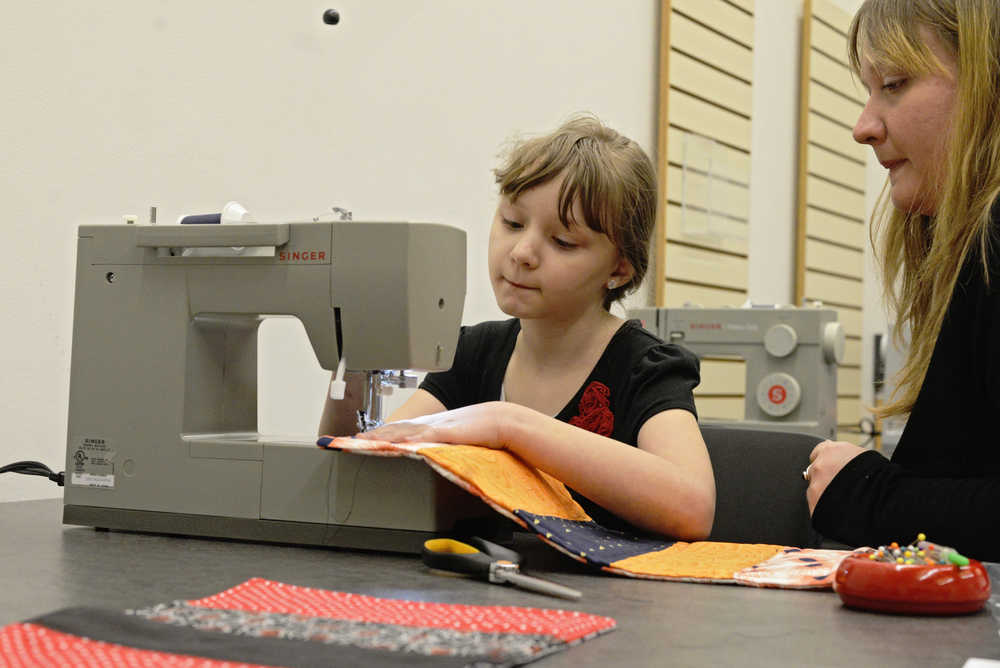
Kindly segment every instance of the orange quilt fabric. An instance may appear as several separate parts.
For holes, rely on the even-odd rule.
[[[808,550],[768,544],[743,544],[707,541],[689,543],[627,534],[600,526],[591,519],[559,480],[526,464],[510,452],[475,446],[428,443],[397,444],[344,437],[326,437],[319,438],[318,445],[328,449],[383,456],[404,456],[422,459],[436,471],[522,526],[536,532],[543,541],[577,560],[592,564],[608,572],[638,578],[740,584],[768,587],[825,589],[830,587],[833,573],[846,551]]]

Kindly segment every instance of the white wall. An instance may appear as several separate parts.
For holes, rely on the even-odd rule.
[[[485,238],[495,199],[490,170],[503,141],[515,134],[549,129],[575,111],[591,110],[653,152],[655,143],[658,0],[624,0],[612,6],[596,0],[510,0],[503,2],[368,0],[266,2],[241,0],[76,3],[70,0],[13,4],[0,28],[0,83],[7,94],[0,134],[6,159],[0,167],[0,222],[6,238],[6,261],[0,265],[0,310],[5,324],[0,353],[5,382],[0,385],[0,463],[33,458],[62,471],[68,394],[76,226],[82,223],[118,223],[126,212],[146,216],[150,205],[158,205],[160,221],[172,221],[181,213],[214,211],[230,198],[240,201],[260,218],[304,217],[338,204],[354,210],[356,219],[435,220],[466,228],[469,248],[466,323],[498,316],[484,271]],[[754,181],[752,190],[750,292],[757,302],[790,302],[794,246],[794,187],[800,0],[757,0],[753,157]],[[267,433],[310,433],[315,427],[326,382],[296,322],[268,321],[262,332],[260,428]],[[57,496],[61,492],[46,479],[0,475],[0,501]],[[342,12],[340,26],[324,26],[320,15],[330,5]],[[851,12],[860,0],[836,0]],[[646,290],[631,302],[646,303]]]
[[[863,382],[862,403],[872,405],[875,398],[872,385],[874,362],[874,336],[878,334],[889,335],[889,317],[882,298],[882,284],[870,243],[865,244],[865,267],[863,300],[862,355],[862,378]],[[873,153],[869,152],[867,161],[866,180],[866,220],[869,224],[878,198],[887,180],[887,173],[874,157]],[[845,11],[853,15],[861,5],[864,0],[831,0]]]
[[[0,349],[1,385],[0,464],[31,458],[63,470],[68,390],[76,226],[82,223],[118,223],[126,212],[146,216],[150,205],[158,205],[160,221],[173,221],[180,213],[217,211],[227,199],[239,200],[260,218],[312,215],[336,204],[354,210],[355,219],[427,220],[453,224],[468,230],[469,278],[465,317],[467,323],[498,316],[484,271],[486,233],[496,199],[490,171],[503,141],[516,133],[548,130],[577,110],[591,110],[653,152],[655,141],[658,4],[655,0],[627,0],[611,6],[596,0],[509,0],[505,2],[374,0],[305,1],[187,0],[77,2],[56,0],[9,6],[0,33],[0,84],[4,89],[0,199],[6,261],[0,267],[0,313],[5,324]],[[325,380],[301,332],[275,321],[263,331],[261,428],[266,432],[311,433],[316,427]],[[0,475],[0,501],[55,496],[62,492],[45,479]],[[321,23],[324,8],[338,8],[342,23],[333,27]]]
[[[796,237],[796,204],[798,169],[799,75],[802,9],[801,0],[756,0],[754,22],[753,109],[751,135],[751,178],[748,297],[757,304],[791,304],[794,300]]]
[[[752,144],[752,171],[749,249],[749,298],[758,303],[791,303],[794,297],[797,156],[802,0],[755,0],[755,35]],[[865,247],[865,282],[862,341],[862,403],[872,403],[873,336],[887,331],[886,317],[881,298],[881,284],[877,276],[870,246]],[[885,179],[885,170],[869,155],[867,174],[867,221]],[[831,0],[848,14],[856,12],[864,0]]]

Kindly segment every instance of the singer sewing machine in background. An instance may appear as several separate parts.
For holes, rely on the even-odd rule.
[[[364,457],[319,449],[312,434],[290,438],[261,436],[257,430],[257,332],[262,319],[273,314],[299,317],[321,367],[332,371],[343,358],[348,369],[369,372],[363,420],[377,420],[380,382],[398,382],[403,373],[385,374],[384,369],[447,369],[451,365],[465,301],[465,231],[437,224],[366,222],[296,222],[276,224],[189,225],[92,225],[79,228],[67,443],[64,522],[104,528],[416,552],[428,536],[457,530],[465,522],[495,522],[498,515],[417,460]]]
[[[745,361],[745,418],[737,423],[707,419],[702,422],[745,428],[805,432],[828,438],[836,437],[837,367],[844,355],[845,337],[835,310],[816,307],[752,306],[735,308],[639,308],[629,310],[629,317],[640,319],[646,328],[666,341],[682,345],[701,357],[714,356],[736,357]]]

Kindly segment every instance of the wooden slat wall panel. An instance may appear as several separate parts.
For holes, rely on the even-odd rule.
[[[709,417],[717,419],[734,420],[745,420],[745,399],[741,397],[726,397],[700,396],[695,394],[695,403],[699,417]]]
[[[735,112],[742,114],[748,118],[751,114],[752,100],[751,86],[745,82],[721,72],[682,53],[674,53],[670,63],[670,81],[673,88],[695,94],[699,97]]]
[[[843,384],[846,388],[856,387],[860,388],[861,378],[861,373],[860,368],[841,366],[838,370],[838,385]],[[857,395],[857,393],[852,393],[846,392],[842,393],[838,392],[838,396],[846,396]],[[843,423],[838,417],[838,422]]]
[[[668,243],[666,250],[666,278],[686,281],[707,286],[729,288],[745,292],[747,285],[747,259],[743,257],[718,253],[710,250],[684,245],[680,243]]]
[[[672,89],[669,94],[669,101],[671,124],[693,133],[713,138],[734,148],[749,152],[750,146],[750,120],[729,110],[699,99],[681,91]]]
[[[806,256],[808,261],[807,268],[854,278],[864,273],[862,250],[847,248],[824,241],[806,238]]]
[[[812,5],[812,13],[815,18],[823,22],[844,35],[848,32],[851,21],[851,16],[827,0],[813,0]],[[845,60],[847,56],[843,56]]]
[[[679,204],[669,203],[666,212],[666,237],[668,243],[672,241],[701,246],[718,250],[725,250],[745,256],[747,248],[747,222],[717,214],[688,207],[685,211]]]
[[[658,259],[656,304],[662,306],[693,304],[709,307],[739,305],[746,302],[753,60],[754,0],[661,0],[660,113],[659,169],[664,199],[657,233]],[[727,417],[737,411],[742,418],[745,387],[745,367],[741,361],[705,359],[701,386],[697,389],[701,417]]]
[[[863,218],[865,213],[865,201],[864,194],[842,185],[831,182],[810,174],[807,178],[807,198],[810,204],[826,210],[838,210],[849,216]]]
[[[848,432],[867,413],[861,404],[862,318],[864,248],[867,242],[865,219],[865,163],[870,150],[852,140],[852,129],[865,104],[866,94],[851,73],[847,62],[846,37],[851,17],[827,0],[805,0],[803,18],[798,221],[798,248],[796,279],[796,300],[818,300],[835,309],[847,336],[845,358],[838,372],[838,419],[841,429],[838,437],[861,443],[865,437]]]
[[[810,82],[810,97],[812,101],[812,106],[819,114],[831,118],[856,118],[863,108],[863,104],[850,96],[845,96],[842,92],[833,90],[822,84],[815,82]]]
[[[737,360],[724,360],[707,358],[702,360],[701,367],[701,382],[695,391],[695,395],[726,396],[736,396],[743,397],[746,380],[745,362]]]
[[[748,51],[747,47],[723,36],[687,18],[682,14],[670,12],[670,43],[672,51],[685,53],[747,82],[752,82],[752,59],[747,57]],[[670,1],[662,3],[668,7],[665,11],[669,11]],[[720,0],[698,0],[706,2],[716,2]]]
[[[851,219],[812,207],[808,207],[805,216],[806,233],[809,238],[825,239],[845,246],[849,246],[862,250],[867,239],[865,225],[861,220]]]
[[[832,57],[821,51],[814,49],[811,60],[810,79],[831,90],[863,106],[865,98],[861,87],[848,68],[843,60]],[[834,117],[837,121],[841,119]]]
[[[870,443],[868,437],[859,434],[854,431],[837,431],[836,440],[850,442],[859,445],[866,443]],[[852,424],[853,425],[849,425],[852,429],[857,426]]]
[[[747,13],[752,16],[754,9],[754,0],[727,0],[729,4],[733,5]]]
[[[862,331],[862,312],[860,307],[839,307],[835,305],[827,305],[837,311],[838,315],[838,320],[844,329],[847,340],[856,339],[860,342]]]
[[[860,368],[861,364],[862,348],[861,341],[853,338],[845,340],[845,347],[844,364],[848,366],[852,366]]]
[[[737,184],[721,179],[711,177],[698,171],[671,166],[668,169],[668,201],[680,205],[685,202],[687,206],[723,215],[745,223],[749,205],[749,188],[745,185]]]
[[[843,30],[829,25],[814,10],[812,26],[812,48],[819,51],[832,58],[846,61],[847,44],[844,35],[847,30],[846,26]]]
[[[753,12],[742,11],[725,1],[705,0],[673,0],[672,7],[675,14],[681,14],[702,24],[708,26],[732,40],[752,49],[753,43]]]
[[[740,306],[745,300],[745,291],[712,287],[702,285],[666,280],[664,306],[671,307],[697,306],[706,308],[729,307]]]
[[[807,158],[811,173],[828,180],[835,181],[859,191],[864,191],[865,187],[864,171],[856,168],[862,164],[816,145],[809,145],[807,149],[808,153]]]
[[[687,164],[689,168],[706,172],[710,171],[727,180],[748,185],[750,181],[750,166],[749,153],[728,147],[723,144],[714,143],[709,150],[704,147],[711,141],[697,137],[674,127],[670,127],[668,133],[669,164],[676,166]]]
[[[811,110],[809,116],[809,142],[817,144],[861,163],[865,161],[870,150],[852,140],[851,127],[831,121],[826,117]]]
[[[860,400],[854,399],[838,399],[838,420],[844,424],[857,424],[862,417],[866,415]]]
[[[807,269],[805,280],[805,291],[808,298],[839,306],[852,306],[861,309],[863,297],[862,288],[862,283],[860,279],[850,279],[826,274],[816,271]]]

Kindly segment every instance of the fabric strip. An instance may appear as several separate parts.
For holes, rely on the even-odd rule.
[[[273,638],[258,638],[198,630],[154,622],[132,615],[94,608],[69,608],[33,619],[29,623],[64,633],[131,648],[235,662],[289,668],[317,668],[333,666],[398,666],[402,660],[409,666],[447,667],[467,665],[468,657],[433,656],[340,646]]]
[[[254,578],[218,594],[186,603],[195,606],[220,609],[235,609],[253,612],[286,613],[385,624],[393,624],[432,628],[446,628],[467,631],[544,635],[569,643],[585,638],[614,627],[615,623],[611,618],[568,610],[508,606],[477,606],[382,598],[299,586],[258,578]]]
[[[744,584],[750,586],[829,589],[837,563],[848,551],[824,555],[806,564],[800,557],[763,564],[785,548],[781,546],[708,542],[685,543],[615,531],[597,523],[579,506],[562,483],[503,451],[471,446],[424,443],[399,444],[341,437],[322,437],[317,443],[323,447],[371,455],[422,458],[439,474],[480,498],[495,510],[534,531],[546,543],[576,560],[594,565],[605,571],[634,578]]]
[[[735,572],[769,559],[782,550],[782,546],[762,544],[747,544],[707,542],[677,543],[665,550],[643,554],[612,563],[611,568],[640,573],[650,573],[659,576],[694,581],[733,582]]]
[[[579,560],[601,566],[639,555],[664,550],[676,543],[661,539],[636,537],[604,527],[592,521],[575,521],[559,517],[538,515],[519,509],[514,513],[541,536],[559,547],[568,554]]]
[[[816,589],[822,587],[832,587],[835,574],[842,559],[851,552],[837,550],[787,548],[767,561],[742,569],[735,574],[734,578],[737,583],[751,586],[808,589]]]
[[[10,624],[0,629],[0,664],[6,668],[60,668],[70,665],[75,667],[130,668],[263,668],[262,664],[238,663],[149,650],[137,649],[117,644],[93,640],[64,633],[36,624]]]
[[[241,610],[202,608],[179,601],[173,604],[164,604],[131,612],[136,615],[153,622],[183,626],[196,629],[254,637],[266,637],[398,652],[403,659],[408,652],[429,656],[459,656],[471,662],[499,665],[521,665],[566,648],[568,644],[550,636],[521,633],[489,633],[447,628],[372,623],[354,620],[279,613],[250,612]]]

